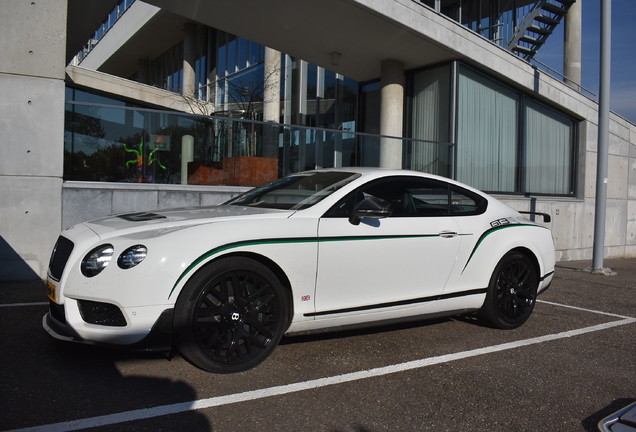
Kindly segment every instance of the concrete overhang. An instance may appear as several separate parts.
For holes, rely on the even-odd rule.
[[[226,31],[333,71],[360,82],[379,79],[382,60],[390,59],[402,61],[407,71],[453,60],[460,60],[521,91],[534,93],[543,101],[552,105],[564,107],[577,117],[588,117],[580,113],[582,106],[587,106],[586,98],[560,81],[540,71],[531,64],[444,15],[438,13],[415,0],[235,0],[231,1],[221,0],[142,0],[148,3],[193,21]],[[335,63],[333,53],[339,54]]]
[[[407,70],[458,58],[459,54],[448,47],[448,41],[441,42],[434,36],[442,36],[439,30],[440,26],[462,32],[471,32],[462,26],[411,0],[272,0],[266,1],[244,0],[182,0],[178,2],[171,0],[143,0],[149,3],[194,21],[229,32],[323,67],[359,81],[375,79],[380,76],[381,60],[390,59],[402,60]],[[333,52],[339,54],[335,60]]]
[[[68,64],[93,35],[98,27],[102,22],[115,7],[119,0],[68,0],[67,7],[67,28],[66,51],[66,64]]]
[[[183,32],[185,23],[193,21],[137,0],[126,12],[115,25],[117,31],[107,33],[81,63],[82,67],[98,70],[110,74],[125,77],[130,77],[139,69],[139,60],[152,60],[183,40],[184,36]]]
[[[203,114],[203,107],[211,111],[203,102],[190,100],[176,93],[104,73],[80,67],[69,65],[66,69],[66,77],[65,81],[67,86],[88,91],[101,93],[109,97],[113,97],[136,106],[141,106],[148,108],[177,111],[190,113]]]

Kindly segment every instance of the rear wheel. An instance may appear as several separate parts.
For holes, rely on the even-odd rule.
[[[479,313],[480,318],[488,324],[496,328],[505,329],[513,329],[522,325],[530,316],[535,304],[537,294],[538,280],[535,267],[527,256],[517,251],[511,251],[504,256],[497,265],[491,277],[485,301]]]
[[[197,272],[185,286],[175,306],[175,332],[176,346],[185,358],[198,367],[207,371],[218,373],[232,373],[247,370],[256,366],[266,359],[273,351],[280,340],[287,326],[287,294],[274,273],[261,263],[242,257],[231,257],[210,264]]]

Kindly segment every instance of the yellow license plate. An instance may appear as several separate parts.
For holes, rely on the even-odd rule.
[[[47,293],[48,298],[53,301],[56,302],[56,286],[54,285],[49,281],[47,281],[48,288]]]

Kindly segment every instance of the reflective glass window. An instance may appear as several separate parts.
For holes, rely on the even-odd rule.
[[[237,56],[238,64],[238,70],[242,70],[246,68],[248,64],[248,41],[242,38],[238,38],[238,58]]]
[[[413,77],[413,93],[411,105],[412,128],[411,137],[420,140],[425,140],[431,142],[413,142],[408,145],[407,163],[409,168],[418,171],[448,176],[450,172],[451,156],[451,148],[447,145],[449,141],[451,108],[450,103],[451,94],[450,89],[451,73],[449,64],[439,67],[426,70],[415,73]]]

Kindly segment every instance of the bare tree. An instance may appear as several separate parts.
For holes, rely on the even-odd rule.
[[[263,120],[263,110],[265,105],[269,103],[276,103],[276,111],[280,111],[280,61],[273,67],[266,65],[261,68],[247,69],[223,80],[225,99],[222,104],[216,104],[185,94],[180,95],[192,113],[207,116],[219,116],[245,120]],[[247,156],[256,156],[261,126],[254,123],[248,122],[230,122],[223,127],[223,133],[228,140],[228,156],[236,156],[240,154]]]

